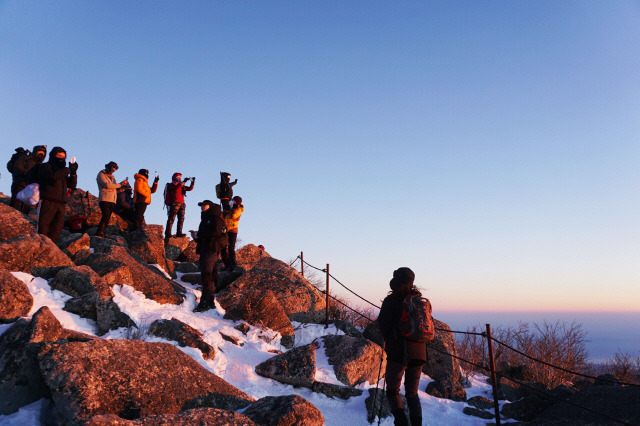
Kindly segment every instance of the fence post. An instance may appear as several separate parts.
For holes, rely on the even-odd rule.
[[[325,329],[328,328],[329,322],[329,307],[330,309],[329,303],[330,299],[329,298],[329,289],[330,279],[329,264],[327,264],[326,267],[326,318]]]
[[[500,415],[498,397],[498,388],[497,377],[495,369],[495,364],[491,332],[491,328],[490,324],[486,324],[486,333],[488,348],[489,360],[489,364],[491,375],[491,379],[493,391],[494,407],[496,421],[496,425],[500,426]]]
[[[301,267],[300,271],[303,278],[304,278],[304,262],[303,251],[301,251],[300,256],[301,263]]]

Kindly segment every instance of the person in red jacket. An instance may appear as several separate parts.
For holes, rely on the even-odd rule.
[[[187,191],[193,190],[195,185],[195,177],[182,179],[182,174],[177,172],[172,175],[172,181],[166,185],[165,192],[165,203],[168,207],[168,218],[165,230],[165,243],[168,243],[169,239],[172,236],[171,231],[176,216],[178,217],[176,237],[184,237],[187,235],[182,232],[185,213],[185,204],[184,197]],[[190,180],[192,185],[186,187],[186,183]]]
[[[387,397],[394,419],[394,425],[408,425],[402,402],[399,393],[403,375],[405,379],[405,394],[410,414],[410,425],[422,425],[422,413],[418,390],[422,367],[426,360],[426,343],[416,342],[407,340],[401,335],[398,326],[402,309],[403,299],[408,295],[421,295],[419,291],[414,285],[415,275],[411,269],[406,267],[402,267],[394,271],[390,284],[391,292],[384,300],[377,321],[385,341],[384,349],[387,355],[387,365],[385,374],[387,386]]]

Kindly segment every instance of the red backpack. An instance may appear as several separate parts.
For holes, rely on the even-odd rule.
[[[177,192],[180,188],[181,190],[181,185],[176,185],[172,183],[167,183],[165,188],[164,195],[165,206],[170,206],[177,201]]]
[[[429,300],[418,295],[408,295],[403,299],[400,318],[398,326],[401,334],[404,338],[410,341],[421,342],[427,342],[433,340],[435,333],[435,328],[431,314],[432,308]]]

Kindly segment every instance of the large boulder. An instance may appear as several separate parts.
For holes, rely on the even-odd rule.
[[[324,418],[319,410],[312,404],[303,398],[297,395],[289,395],[274,397],[270,396],[262,398],[251,405],[242,413],[258,424],[262,425],[279,426],[299,425],[312,426],[320,426],[324,425]]]
[[[86,233],[81,234],[79,233],[73,233],[66,237],[62,237],[59,239],[58,246],[68,255],[73,258],[77,253],[81,251],[90,249],[90,236]]]
[[[170,274],[174,268],[172,262],[168,260],[165,253],[164,236],[163,225],[146,225],[124,235],[130,250],[136,254],[145,262],[149,264],[157,264]]]
[[[386,367],[386,357],[383,353],[382,348],[376,344],[364,338],[359,338],[343,335],[330,335],[322,337],[323,343],[329,364],[333,366],[336,377],[339,381],[349,386],[354,386],[364,382],[368,382],[374,384],[384,375],[384,371]]]
[[[89,293],[97,292],[102,300],[108,300],[114,296],[110,285],[89,266],[83,265],[81,266],[73,266],[60,270],[55,277],[50,283],[51,288],[57,290],[74,297],[82,296]]]
[[[43,382],[37,359],[37,355],[40,350],[51,342],[56,342],[61,340],[70,341],[87,341],[95,337],[62,328],[62,326],[46,305],[33,314],[32,320],[20,319],[11,326],[7,331],[0,335],[0,396],[0,414],[4,415],[14,413],[20,408],[36,401],[50,396],[49,391]]]
[[[285,384],[310,388],[313,384],[316,371],[316,348],[314,344],[310,344],[294,348],[282,354],[277,355],[257,365],[255,368],[256,373],[264,377],[270,378]]]
[[[233,305],[219,303],[227,310],[223,318],[237,321],[244,320],[253,325],[264,326],[280,333],[282,337],[280,342],[285,348],[292,348],[295,341],[295,331],[281,304],[271,290],[265,289],[259,291],[250,292],[242,298],[228,298],[225,302],[233,301]]]
[[[266,251],[262,250],[256,246],[252,244],[247,244],[241,248],[236,251],[236,259],[237,265],[247,271],[251,270],[261,260],[266,257],[271,257]]]
[[[207,370],[190,357],[171,344],[163,343],[151,343],[134,340],[97,340],[83,343],[75,342],[50,346],[47,351],[42,351],[38,357],[43,379],[51,392],[51,397],[54,403],[53,418],[58,424],[78,424],[100,414],[114,414],[130,420],[153,415],[179,413],[186,402],[200,395],[215,393],[252,401],[252,398]]]
[[[434,323],[436,330],[435,336],[432,341],[427,343],[428,362],[423,366],[423,372],[434,380],[427,385],[426,392],[437,397],[450,399],[456,401],[462,401],[466,400],[466,392],[462,384],[462,377],[458,360],[455,356],[457,355],[454,336],[448,325],[434,318]]]
[[[288,317],[293,321],[312,323],[321,323],[325,317],[325,300],[319,290],[302,277],[300,273],[282,261],[269,257],[264,257],[248,272],[220,291],[217,297],[223,309],[235,305],[239,300],[248,297],[249,293],[270,289],[280,303]]]
[[[117,304],[110,298],[104,301],[99,294],[95,291],[70,299],[65,302],[64,310],[96,322],[98,335],[103,335],[110,331],[123,327],[129,328],[135,326],[135,322],[126,314],[122,312]]]
[[[156,269],[150,267],[139,258],[125,248],[118,245],[105,246],[101,252],[93,253],[82,262],[97,272],[109,285],[120,284],[127,284],[141,292],[148,298],[160,303],[180,304],[183,300],[185,291],[183,287],[169,280]]]
[[[215,355],[215,349],[203,340],[202,333],[194,328],[174,318],[170,320],[164,319],[155,320],[149,327],[148,333],[152,335],[177,342],[180,347],[192,347],[200,350],[205,360],[213,359]]]
[[[13,276],[8,270],[0,269],[0,323],[12,321],[18,317],[28,315],[33,305],[33,298],[27,286],[19,279]]]
[[[170,237],[165,247],[167,259],[168,258],[173,261],[183,261],[187,259],[182,254],[189,248],[191,241],[189,237],[185,236],[186,237]]]
[[[0,203],[0,241],[5,241],[20,236],[35,233],[35,226],[32,220],[17,210],[5,204]]]
[[[14,238],[0,243],[0,268],[6,269],[15,272],[20,271],[47,278],[52,277],[60,268],[74,265],[73,261],[65,254],[46,236],[39,234],[30,234]]]
[[[244,415],[236,412],[211,408],[199,408],[188,410],[174,414],[169,414],[155,415],[135,420],[126,420],[114,414],[101,415],[95,416],[85,422],[85,426],[160,426],[164,425],[181,426],[206,425],[209,426],[252,426],[257,424]]]

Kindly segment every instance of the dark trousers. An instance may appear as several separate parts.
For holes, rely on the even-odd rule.
[[[141,227],[144,222],[144,215],[148,205],[144,202],[139,202],[134,204],[135,209],[134,214],[134,222],[135,228],[137,228]]]
[[[22,202],[17,198],[17,194],[28,185],[24,184],[17,184],[13,183],[11,187],[11,194],[12,194],[10,202],[10,206],[21,212],[26,215],[28,214],[31,208],[30,206]]]
[[[97,236],[104,237],[106,232],[106,227],[108,223],[113,212],[114,208],[116,204],[111,202],[101,201],[100,200],[99,205],[102,215],[98,227],[96,234]]]
[[[171,237],[171,230],[174,221],[177,215],[178,220],[177,223],[177,230],[176,234],[182,234],[182,230],[184,221],[185,211],[185,203],[173,203],[169,208],[168,214],[168,218],[165,230],[165,237]]]
[[[224,264],[230,269],[233,269],[236,265],[235,247],[237,238],[237,232],[228,232],[228,244],[227,249],[228,257]]]
[[[229,211],[230,209],[230,199],[226,198],[222,198],[224,199],[220,199],[223,210],[224,211]]]
[[[200,254],[199,264],[202,280],[202,294],[200,303],[205,304],[211,307],[214,307],[214,303],[216,287],[216,284],[218,280],[218,272],[217,263],[219,255],[218,251],[205,251]]]
[[[410,413],[410,417],[414,418],[422,417],[421,407],[418,395],[418,389],[421,372],[424,361],[420,360],[410,360],[406,366],[402,364],[388,359],[386,369],[387,398],[392,412],[398,410],[403,410],[403,403],[399,394],[400,387],[403,375],[405,379],[405,393]]]
[[[65,204],[60,202],[55,202],[47,200],[42,200],[41,202],[38,219],[38,233],[42,234],[50,238],[55,243],[60,235],[64,226],[65,214]]]

